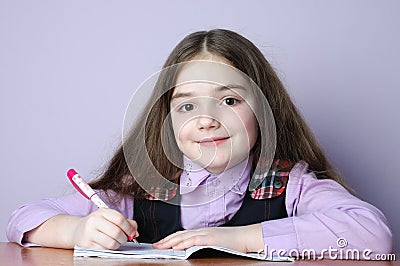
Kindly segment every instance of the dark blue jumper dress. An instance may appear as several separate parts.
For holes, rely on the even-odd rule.
[[[241,226],[253,224],[276,219],[284,218],[288,216],[285,205],[286,191],[286,185],[289,177],[289,173],[294,164],[287,161],[278,160],[274,160],[268,173],[261,184],[256,189],[252,191],[247,190],[241,206],[231,220],[220,226]],[[173,196],[165,201],[159,200],[154,197],[148,197],[148,199],[135,199],[134,204],[134,216],[137,223],[140,235],[137,239],[139,242],[152,243],[156,242],[177,231],[184,230],[181,224],[181,213],[179,204],[180,196],[175,187],[175,192],[171,191],[166,193]]]

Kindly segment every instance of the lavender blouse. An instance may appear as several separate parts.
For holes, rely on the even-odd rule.
[[[308,165],[301,161],[294,166],[290,172],[287,187],[285,205],[289,217],[280,219],[262,222],[262,235],[264,243],[269,249],[299,250],[313,249],[317,252],[330,247],[338,249],[337,242],[338,238],[345,238],[348,244],[347,248],[362,250],[369,249],[376,253],[389,253],[393,250],[392,235],[387,220],[380,210],[370,204],[359,199],[352,195],[338,183],[328,179],[320,180],[312,173],[307,170]],[[98,208],[93,203],[76,192],[59,198],[48,198],[23,205],[13,212],[10,218],[7,229],[7,236],[10,241],[18,243],[24,246],[31,246],[31,243],[22,243],[24,233],[35,228],[51,217],[60,214],[67,214],[81,216],[86,216]],[[249,168],[247,161],[230,169],[229,173],[238,177],[237,183],[215,200],[201,205],[181,207],[181,219],[183,227],[187,229],[216,226],[224,223],[231,218],[241,205],[249,178]],[[218,176],[210,174],[205,170],[191,171],[197,167],[185,158],[185,170],[181,177],[181,188],[182,200],[189,197],[200,185],[214,184]],[[126,197],[114,204],[100,191],[99,196],[111,207],[119,211],[130,219],[134,219],[133,206],[134,200],[130,197]]]

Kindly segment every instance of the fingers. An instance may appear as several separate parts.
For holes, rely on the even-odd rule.
[[[156,243],[153,244],[153,247],[159,249],[167,249],[171,248],[175,249],[179,249],[179,250],[188,248],[195,245],[209,245],[209,241],[208,230],[198,229],[200,230],[190,230],[180,231],[170,235]]]
[[[138,236],[137,228],[137,224],[135,221],[126,219],[122,214],[117,211],[110,209],[100,208],[100,209],[83,218],[79,229],[76,234],[76,244],[82,247],[104,249],[117,249],[122,244],[126,242],[129,236]]]
[[[139,232],[137,231],[138,225],[137,227],[137,222],[133,220],[127,219],[127,220],[130,224],[132,227],[133,228],[135,229],[135,233],[134,234],[130,234],[129,236],[135,238],[137,238],[139,236]]]
[[[172,234],[159,241],[156,243],[154,244],[161,244],[159,245],[167,243],[175,239],[182,239],[182,235],[186,233],[191,230],[186,230],[184,231],[179,231]]]
[[[245,240],[243,236],[247,235],[251,236],[247,242],[253,242],[253,239],[257,239],[260,238],[261,244],[256,247],[256,248],[263,245],[262,239],[260,236],[262,232],[253,229],[257,229],[259,225],[250,225],[252,226],[238,227],[212,227],[193,230],[188,230],[177,232],[166,237],[158,242],[153,244],[153,247],[159,249],[166,249],[170,248],[177,249],[185,249],[196,245],[199,246],[220,246],[243,252],[247,252],[248,251]],[[258,250],[259,249],[254,249],[250,251]],[[254,231],[254,233],[250,232]]]
[[[121,243],[117,241],[113,238],[108,235],[98,231],[94,238],[93,238],[84,246],[87,246],[91,248],[98,249],[114,250],[118,248],[121,244]]]
[[[125,235],[125,236],[133,236],[138,235],[137,230],[137,224],[135,221],[131,220],[127,220],[122,214],[117,211],[110,209],[103,209],[105,210],[102,215],[107,220],[111,223],[118,227]],[[124,242],[126,242],[126,237],[123,241]]]
[[[92,218],[94,217],[89,217],[82,225],[80,230],[76,233],[75,244],[81,247],[89,248],[102,249],[115,249],[119,247],[121,243],[113,237],[111,232],[107,232],[107,223],[109,222],[104,222],[104,220],[98,219]]]
[[[117,242],[119,245],[124,243],[127,241],[127,237],[124,231],[122,231],[120,227],[117,225],[111,222],[102,222],[97,226],[97,230],[110,238],[113,242]]]

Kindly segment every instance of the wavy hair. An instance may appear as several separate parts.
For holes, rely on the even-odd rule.
[[[224,29],[215,29],[208,31],[200,31],[190,34],[177,44],[163,65],[163,69],[181,63],[186,62],[203,53],[210,53],[224,58],[254,81],[266,98],[272,111],[276,128],[276,146],[274,159],[288,160],[295,163],[302,160],[309,164],[309,170],[315,173],[318,179],[332,179],[346,187],[337,170],[331,165],[309,127],[292,101],[274,70],[259,49],[249,40],[237,33]],[[173,161],[179,161],[182,156],[177,146],[171,127],[166,127],[165,131],[161,131],[161,125],[165,122],[170,125],[171,121],[168,115],[170,110],[170,100],[174,90],[169,90],[163,94],[161,92],[163,86],[174,86],[174,73],[167,75],[159,78],[151,97],[155,104],[146,105],[147,115],[145,111],[137,122],[129,138],[123,141],[132,142],[135,150],[129,152],[130,156],[126,156],[123,149],[124,143],[118,148],[104,172],[99,178],[91,183],[94,189],[111,190],[120,195],[134,195],[139,198],[143,197],[146,193],[142,186],[147,184],[139,184],[129,169],[141,168],[147,177],[150,185],[152,181],[150,168],[154,167],[161,175],[171,182],[179,184],[178,182],[182,167],[172,164],[164,152],[161,138],[164,137],[171,146]],[[253,151],[252,173],[253,173],[260,157],[261,139],[257,138]],[[143,159],[134,155],[142,152],[147,152],[153,166],[143,164]],[[135,145],[135,141],[145,138],[145,145]],[[163,95],[155,100],[159,95]]]

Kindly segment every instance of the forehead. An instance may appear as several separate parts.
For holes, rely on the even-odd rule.
[[[185,63],[180,67],[175,84],[175,86],[177,89],[183,85],[188,83],[192,83],[196,82],[200,83],[217,84],[221,86],[225,86],[229,87],[236,86],[246,88],[248,88],[250,84],[247,77],[242,72],[231,66],[227,64],[213,61],[197,60],[195,61],[190,61]]]

